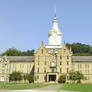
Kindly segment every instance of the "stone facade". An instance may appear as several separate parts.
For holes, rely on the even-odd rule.
[[[58,80],[58,79],[61,74],[65,74],[72,70],[72,54],[71,50],[72,49],[68,50],[65,43],[62,47],[63,48],[57,48],[59,49],[55,48],[51,48],[49,49],[45,48],[43,43],[42,41],[41,47],[36,51],[35,56],[35,69],[34,73],[36,77],[37,75],[37,81],[34,82],[56,82],[57,84]]]

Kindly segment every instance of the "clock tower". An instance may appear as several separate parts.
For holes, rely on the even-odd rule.
[[[62,38],[62,34],[59,29],[58,26],[58,21],[56,15],[56,11],[55,14],[53,21],[52,20],[53,25],[51,30],[48,35],[49,37],[48,46],[47,44],[46,48],[61,48],[62,47],[61,44]]]

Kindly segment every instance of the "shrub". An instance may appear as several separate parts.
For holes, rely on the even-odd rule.
[[[58,80],[59,83],[65,83],[66,81],[66,75],[64,74],[60,76]]]
[[[24,76],[24,80],[28,80],[30,84],[31,83],[34,82],[34,75],[29,74],[25,74]]]

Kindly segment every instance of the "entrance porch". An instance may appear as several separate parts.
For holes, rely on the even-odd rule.
[[[47,73],[47,82],[53,83],[57,83],[58,81],[58,74],[56,73]]]

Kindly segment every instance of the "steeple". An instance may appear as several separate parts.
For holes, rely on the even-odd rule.
[[[54,13],[54,17],[56,17],[56,9],[55,7]]]
[[[47,44],[46,48],[61,48],[62,47],[61,44],[62,38],[62,34],[59,29],[58,25],[58,21],[56,15],[56,9],[55,7],[54,14],[54,19],[53,19],[51,31],[49,33],[49,37],[48,46]]]
[[[54,29],[59,30],[58,25],[58,21],[56,17],[56,9],[55,7],[54,14],[54,18],[52,24],[53,22],[53,26],[52,29]]]

